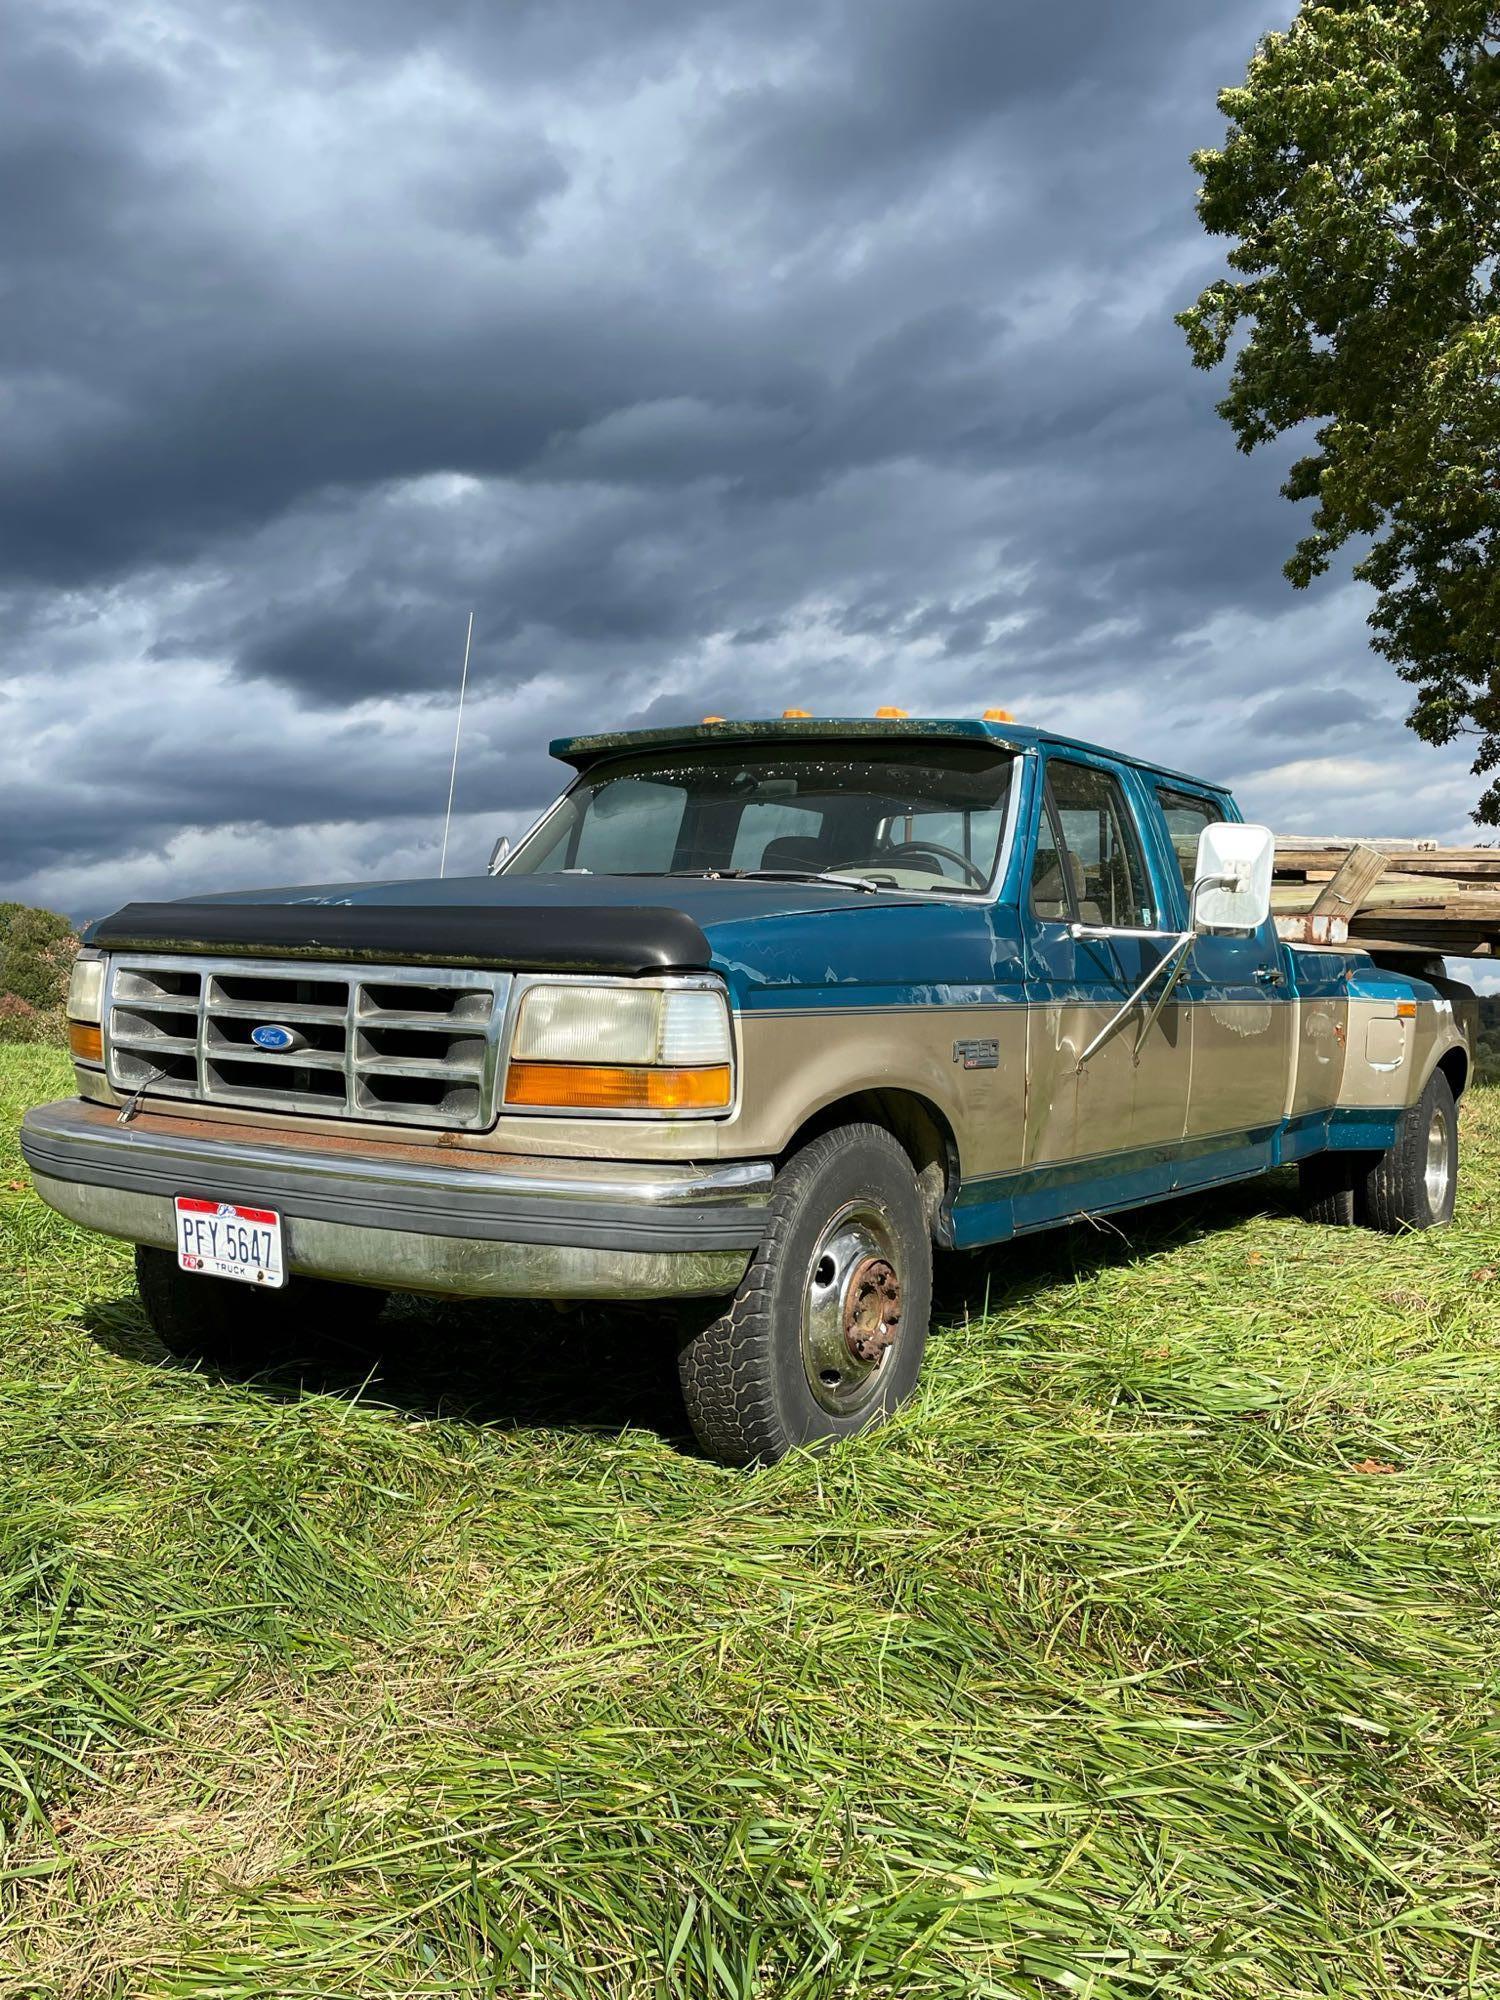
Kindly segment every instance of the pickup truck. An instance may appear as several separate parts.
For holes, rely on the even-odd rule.
[[[1450,1219],[1458,1169],[1457,1102],[1470,1079],[1474,999],[1433,960],[1283,943],[1270,912],[1271,834],[1245,824],[1224,788],[1005,718],[932,720],[895,716],[724,723],[576,737],[551,746],[574,776],[529,833],[482,877],[272,889],[127,906],[87,931],[68,1006],[78,1095],[28,1113],[22,1144],[42,1196],[67,1218],[134,1243],[144,1310],[168,1350],[254,1363],[289,1326],[357,1325],[393,1287],[437,1295],[678,1301],[681,1383],[697,1439],[719,1461],[746,1465],[857,1432],[892,1410],[916,1383],[928,1327],[934,1246],[961,1252],[1297,1164],[1310,1215],[1322,1224],[1422,1230]]]

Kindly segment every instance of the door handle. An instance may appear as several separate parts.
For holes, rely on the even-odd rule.
[[[1284,980],[1284,974],[1279,967],[1272,965],[1262,965],[1255,970],[1254,977],[1257,982],[1265,985],[1276,986],[1282,984]]]

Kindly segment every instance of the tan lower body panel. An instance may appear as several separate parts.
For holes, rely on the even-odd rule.
[[[729,1118],[698,1121],[502,1116],[490,1133],[442,1135],[446,1158],[486,1162],[497,1153],[569,1159],[703,1161],[778,1157],[815,1115],[845,1099],[878,1091],[905,1093],[931,1106],[952,1133],[966,1180],[1207,1135],[1253,1129],[1338,1108],[1400,1108],[1415,1102],[1436,1060],[1464,1039],[1452,1013],[1424,1004],[1415,1021],[1401,1022],[1399,1060],[1381,1022],[1395,1014],[1394,1003],[1374,999],[1195,1001],[1167,1007],[1135,1061],[1137,1014],[1079,1072],[1078,1058],[1115,1011],[1107,1005],[1028,1004],[1018,995],[1002,1003],[769,1009],[739,1014],[740,1100]],[[364,1152],[411,1146],[410,1134],[301,1116],[293,1120],[206,1105],[155,1102],[154,1114],[297,1135]],[[83,1075],[80,1088],[98,1101],[119,1103],[101,1075]]]

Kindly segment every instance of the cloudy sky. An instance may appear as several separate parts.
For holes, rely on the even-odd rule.
[[[1464,836],[1476,782],[1403,729],[1404,691],[1366,646],[1364,593],[1344,580],[1295,594],[1279,574],[1298,527],[1273,454],[1239,457],[1170,318],[1219,266],[1194,217],[1189,150],[1220,135],[1213,97],[1293,0],[295,0],[0,0],[0,893],[93,915],[131,895],[435,869],[466,613],[477,629],[452,855],[470,869],[552,795],[546,740],[580,728],[806,708],[973,713],[990,703],[1235,783],[1247,812],[1287,828]]]

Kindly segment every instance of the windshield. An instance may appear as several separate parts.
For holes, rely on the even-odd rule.
[[[1013,754],[985,744],[913,743],[851,746],[847,752],[824,743],[790,744],[762,752],[735,746],[613,759],[588,771],[505,865],[508,875],[571,871],[616,875],[725,874],[862,878],[864,885],[976,893],[989,887],[1007,824]]]

